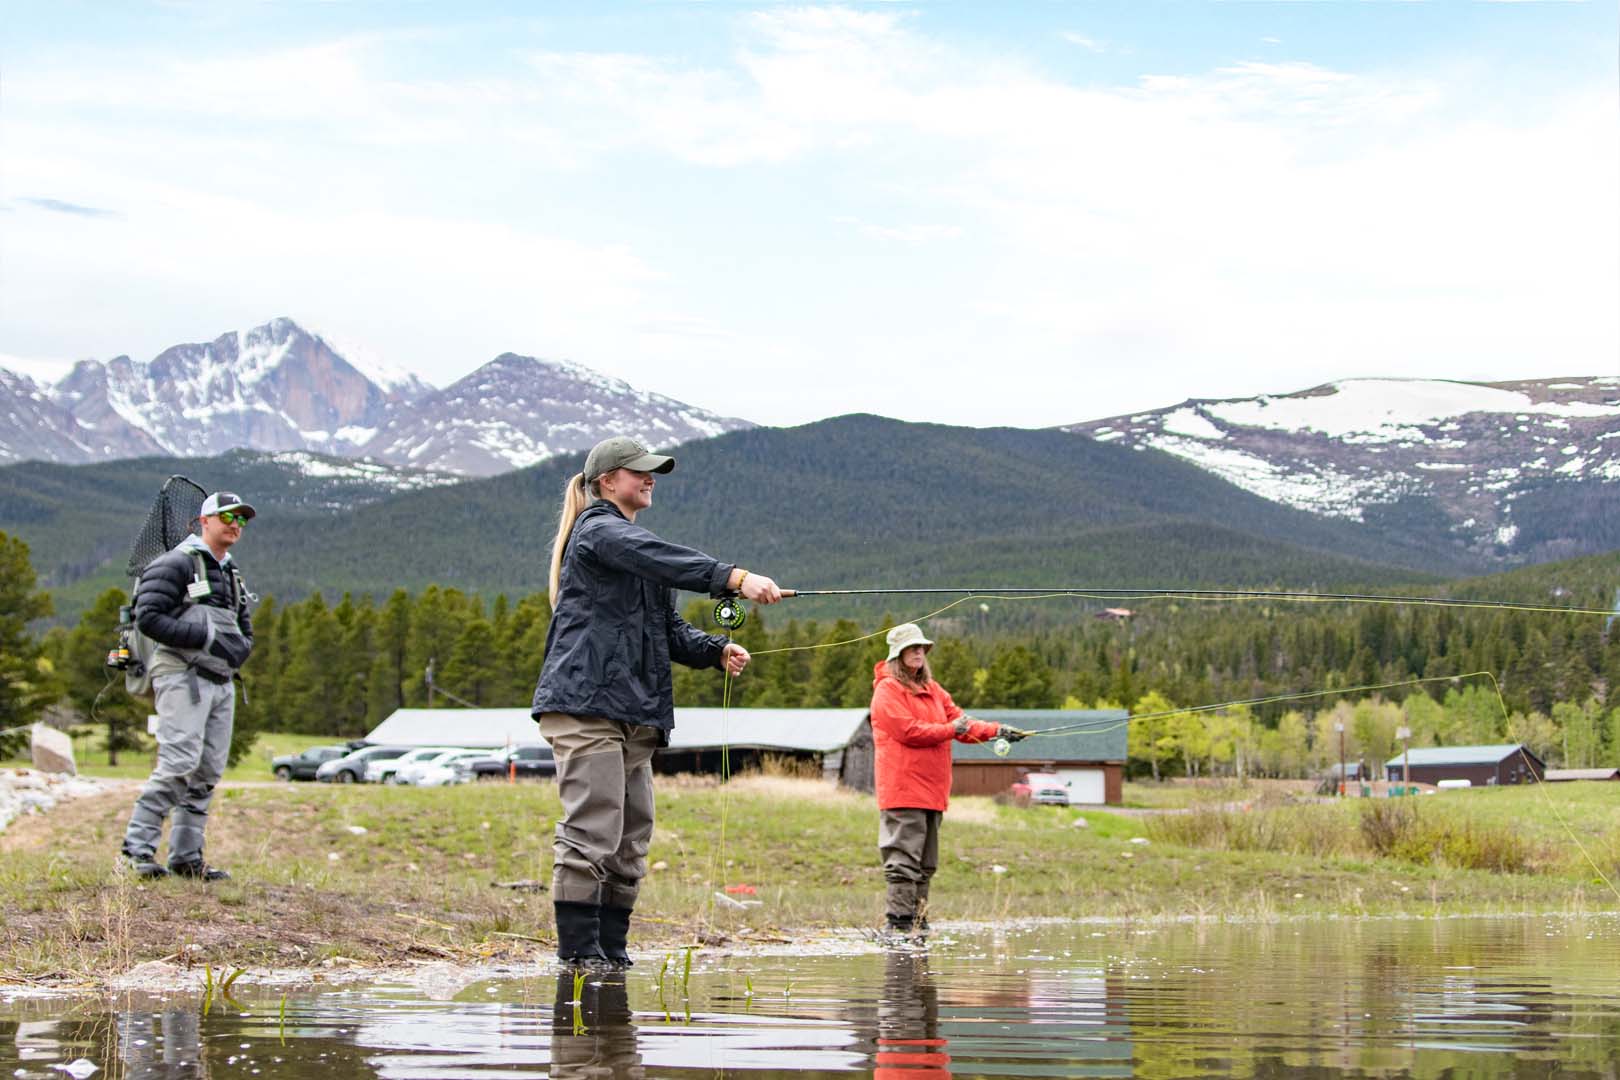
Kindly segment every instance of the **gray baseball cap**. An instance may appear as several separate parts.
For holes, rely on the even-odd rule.
[[[634,471],[667,474],[673,470],[675,462],[672,457],[650,453],[646,448],[628,436],[614,436],[601,441],[592,448],[587,457],[583,471],[586,482],[593,481],[615,469],[626,468]]]

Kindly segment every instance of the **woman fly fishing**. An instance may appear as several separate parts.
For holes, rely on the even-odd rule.
[[[675,459],[650,453],[631,438],[620,436],[598,442],[567,486],[552,555],[550,584],[553,612],[531,712],[554,751],[563,816],[555,829],[553,895],[560,959],[579,966],[628,966],[627,938],[654,824],[651,757],[673,728],[672,660],[693,667],[719,667],[735,677],[751,659],[743,647],[694,628],[674,610],[672,591],[682,589],[718,597],[736,593],[760,605],[778,602],[782,593],[773,580],[663,540],[635,522],[637,513],[651,506],[656,476],[671,472]]]
[[[926,929],[930,881],[937,867],[940,822],[950,797],[953,741],[976,743],[1003,737],[1016,743],[1028,733],[1010,726],[970,719],[933,677],[926,657],[933,644],[913,622],[891,628],[887,635],[888,658],[875,665],[871,717],[875,754],[875,789],[880,816],[878,841],[887,887],[887,926],[900,935]]]

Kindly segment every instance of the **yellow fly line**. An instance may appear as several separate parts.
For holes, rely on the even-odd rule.
[[[1466,609],[1604,616],[1611,617],[1616,612],[1594,609],[1509,604],[1439,598],[1387,597],[1341,594],[1202,592],[1127,592],[1111,593],[1063,591],[1034,593],[970,593],[909,622],[923,623],[972,600],[1030,601],[1069,597],[1116,600],[1170,599],[1212,602],[1240,601],[1324,603],[1360,603],[1400,606],[1417,604]],[[1055,736],[1075,731],[1098,733],[1115,731],[1134,722],[1183,715],[1216,712],[1239,706],[1294,701],[1477,678],[1489,679],[1506,726],[1512,720],[1496,675],[1488,670],[1462,674],[1419,678],[1186,707],[1130,717],[1101,727],[1073,725],[1030,732],[1031,737]],[[1546,790],[1547,781],[1532,766],[1531,773],[1558,822],[1603,885],[1620,900],[1620,890],[1596,862]],[[887,633],[886,629],[842,640],[751,651],[752,657],[833,648],[867,641]],[[728,772],[727,728],[733,679],[726,675],[722,706],[722,770]],[[722,791],[719,858],[723,860],[727,809],[726,792]],[[1521,743],[1519,753],[1530,763]],[[712,922],[713,900],[711,896],[710,917]]]

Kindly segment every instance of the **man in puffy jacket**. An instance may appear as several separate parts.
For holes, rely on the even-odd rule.
[[[135,591],[134,620],[139,630],[158,644],[149,666],[158,721],[158,762],[135,804],[122,844],[122,857],[133,872],[142,877],[161,877],[171,873],[209,881],[229,878],[228,872],[208,865],[203,856],[204,832],[211,796],[226,766],[234,719],[234,676],[252,651],[253,639],[247,591],[229,549],[240,539],[246,523],[256,511],[234,493],[218,492],[207,497],[200,508],[200,530],[148,564],[141,574]],[[173,811],[167,868],[155,860],[164,822]]]

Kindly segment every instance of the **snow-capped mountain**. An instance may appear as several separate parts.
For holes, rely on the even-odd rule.
[[[304,451],[467,475],[489,475],[528,465],[560,452],[586,448],[607,433],[635,433],[659,447],[752,425],[640,391],[576,365],[503,355],[443,391],[350,347],[306,330],[290,319],[280,318],[250,330],[224,334],[207,343],[174,345],[151,360],[82,361],[53,386],[0,368],[0,463],[33,459],[73,464],[145,455],[207,456],[238,448],[266,451]]]
[[[142,431],[128,424],[115,414],[97,416],[89,409],[83,418],[77,417],[55,399],[53,389],[24,375],[0,369],[0,463],[28,459],[73,463],[164,453],[163,447]]]
[[[1173,407],[1065,426],[1064,430],[1173,454],[1267,499],[1319,514],[1406,529],[1437,528],[1447,542],[1489,559],[1538,561],[1613,547],[1607,529],[1592,529],[1596,519],[1620,515],[1620,376],[1601,376],[1491,383],[1388,379],[1350,379],[1287,395],[1221,400],[1190,400]],[[1561,492],[1562,522],[1536,512],[1549,491]]]
[[[662,396],[642,391],[578,365],[506,353],[407,410],[398,410],[364,450],[377,460],[469,475],[491,475],[530,465],[562,452],[584,450],[609,433],[634,434],[649,446],[662,447],[752,426],[745,421],[722,417]]]
[[[404,403],[425,387],[407,384],[386,392],[321,339],[289,319],[279,318],[252,330],[223,334],[211,342],[173,346],[148,362],[137,362],[124,355],[107,362],[82,361],[53,390],[53,398],[78,422],[92,427],[123,423],[150,436],[167,454],[204,457],[240,446],[264,450],[320,450],[332,453],[353,453],[374,435],[392,405]]]

